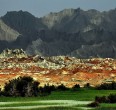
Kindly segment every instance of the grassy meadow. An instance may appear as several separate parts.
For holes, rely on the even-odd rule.
[[[2,107],[15,107],[25,106],[27,107],[31,105],[32,106],[41,106],[41,105],[43,106],[50,105],[47,107],[34,108],[31,110],[78,110],[85,109],[81,107],[86,107],[86,105],[82,105],[68,106],[68,107],[60,105],[60,103],[42,103],[38,101],[51,100],[66,100],[83,101],[94,101],[96,95],[97,96],[109,96],[107,95],[116,93],[116,90],[102,90],[86,89],[81,89],[77,91],[68,90],[66,91],[55,91],[51,93],[51,95],[40,97],[41,96],[35,97],[2,97],[1,95],[0,100],[0,102],[4,102],[3,104],[0,104],[0,110],[3,110]],[[92,109],[99,110],[116,110],[116,104],[101,104],[100,107],[94,108]],[[52,107],[51,105],[56,105],[56,107]],[[7,103],[8,101],[8,104],[5,104],[5,101]],[[12,103],[12,102],[17,102],[13,104]],[[8,109],[6,110],[10,110],[12,109]],[[35,101],[35,103],[32,102]],[[15,108],[13,109],[17,110]],[[37,101],[39,102],[36,102]],[[58,105],[60,106],[57,106]]]

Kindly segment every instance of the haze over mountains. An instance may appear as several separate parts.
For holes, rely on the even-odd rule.
[[[79,8],[77,9],[65,9],[57,13],[51,13],[41,18],[38,18],[34,16],[28,12],[20,11],[7,12],[7,14],[0,18],[0,51],[4,50],[6,48],[22,48],[29,54],[37,54],[45,56],[50,56],[65,55],[72,56],[80,58],[99,57],[109,57],[116,58],[116,21],[115,23],[116,17],[116,9],[105,12],[100,12],[96,10],[92,9],[87,11],[85,11]]]

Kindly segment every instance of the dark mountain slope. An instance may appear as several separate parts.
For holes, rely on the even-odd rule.
[[[38,54],[46,56],[65,55],[69,55],[78,57],[82,58],[95,57],[111,57],[115,58],[116,56],[116,21],[115,23],[116,17],[116,9],[105,12],[100,12],[96,10],[91,9],[93,10],[83,11],[83,10],[79,8],[77,9],[66,9],[62,11],[55,13],[51,13],[41,18],[37,18],[30,14],[31,13],[21,11],[17,12],[16,11],[12,12],[8,12],[6,15],[1,18],[2,20],[6,25],[20,34],[13,42],[7,42],[7,37],[4,42],[0,41],[2,43],[2,47],[0,47],[1,50],[6,47],[11,48],[23,48],[27,53],[32,54]]]
[[[14,11],[12,12],[7,12],[7,14],[1,18],[6,24],[15,30],[16,30],[20,33],[26,36],[31,34],[32,35],[38,30],[42,28],[42,26],[41,28],[42,24],[39,22],[38,18],[34,17],[33,15],[28,12],[18,11],[20,12]],[[38,24],[40,23],[40,25]],[[43,26],[44,28],[44,25]]]
[[[1,18],[5,23],[6,24],[13,29],[19,32],[20,34],[20,35],[13,43],[12,42],[10,46],[9,44],[9,47],[14,48],[21,48],[26,49],[26,48],[32,41],[37,39],[39,38],[38,35],[39,30],[43,29],[41,28],[46,28],[46,26],[45,26],[40,22],[39,22],[38,18],[34,17],[34,16],[27,12],[20,11],[16,12],[18,11],[15,11],[11,12],[7,12],[7,14]]]

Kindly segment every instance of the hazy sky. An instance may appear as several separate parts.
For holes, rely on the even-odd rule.
[[[40,17],[45,15],[49,13],[50,12],[57,12],[62,10],[66,8],[77,8],[81,7],[80,8],[85,10],[92,9],[96,9],[102,11],[116,8],[116,0],[0,0],[0,16],[1,16],[5,15],[7,11],[17,11],[21,10],[30,12],[31,13],[37,17]]]

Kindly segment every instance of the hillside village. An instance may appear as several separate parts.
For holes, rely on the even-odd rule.
[[[41,86],[42,86],[45,84],[54,85],[58,85],[63,84],[68,87],[72,87],[73,85],[78,84],[81,86],[83,86],[88,83],[92,86],[95,86],[104,83],[109,83],[113,81],[116,81],[116,60],[111,58],[99,58],[83,59],[79,59],[74,57],[62,56],[43,57],[38,55],[35,55],[31,56],[27,55],[23,49],[13,49],[15,50],[9,49],[5,49],[0,55],[0,85],[2,89],[4,85],[4,84],[10,80],[18,77],[27,75],[33,77],[35,81],[36,80],[39,81]]]

